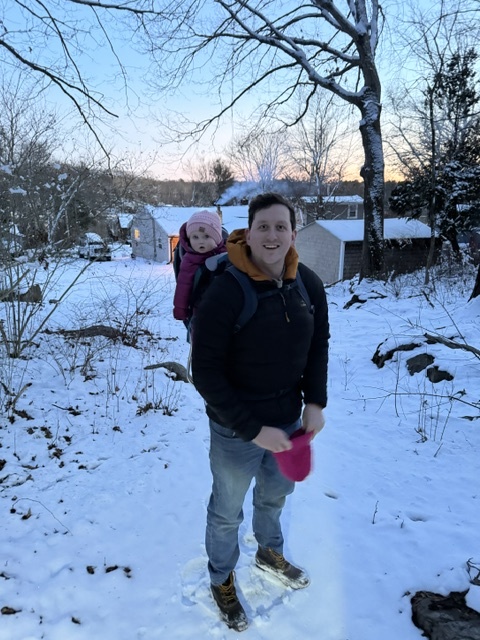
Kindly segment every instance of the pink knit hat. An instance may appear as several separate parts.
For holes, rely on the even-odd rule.
[[[188,239],[194,231],[198,231],[209,234],[214,240],[217,246],[222,242],[222,228],[220,218],[217,213],[213,213],[206,210],[202,210],[193,214],[188,221],[186,225],[186,232]]]
[[[303,481],[309,474],[312,467],[312,453],[310,444],[312,437],[312,433],[307,432],[303,429],[299,429],[289,436],[293,447],[289,450],[273,454],[276,459],[279,469],[284,476],[293,481]]]

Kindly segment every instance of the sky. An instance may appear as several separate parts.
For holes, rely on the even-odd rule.
[[[183,324],[172,318],[174,282],[171,265],[130,259],[129,247],[114,246],[112,262],[89,264],[73,255],[57,265],[26,264],[45,285],[44,303],[33,316],[34,326],[52,310],[52,301],[70,291],[21,359],[10,359],[0,352],[0,640],[177,640],[237,638],[219,618],[210,595],[204,539],[206,510],[211,483],[208,461],[208,425],[203,402],[191,384],[178,381],[164,368],[151,368],[165,361],[186,364],[188,351]],[[431,286],[423,288],[423,274],[400,277],[389,283],[371,281],[338,283],[327,288],[331,337],[326,426],[313,442],[313,471],[288,500],[282,519],[287,557],[310,572],[311,586],[298,592],[284,587],[253,566],[256,546],[251,526],[251,494],[247,498],[240,534],[241,554],[236,573],[239,593],[251,625],[241,636],[247,640],[289,640],[302,637],[333,640],[420,640],[423,634],[412,624],[410,599],[419,589],[440,593],[467,590],[467,604],[480,611],[480,586],[472,583],[480,570],[479,379],[479,360],[471,351],[425,342],[426,332],[479,348],[480,297],[469,302],[475,271],[468,267],[459,278],[435,271]],[[102,337],[77,340],[62,332],[96,324],[119,327],[137,343],[133,347]],[[406,367],[409,357],[429,353],[438,367],[454,379],[432,384],[423,370],[411,375]],[[420,345],[410,352],[398,350],[380,369],[371,358],[413,341]],[[0,314],[8,331],[7,304],[0,304]],[[348,304],[355,293],[364,303]]]
[[[219,103],[216,91],[201,95],[200,88],[192,83],[168,95],[152,92],[152,80],[144,75],[148,66],[148,56],[144,53],[139,53],[134,45],[123,37],[117,24],[113,28],[107,24],[111,45],[101,41],[98,33],[92,36],[87,33],[78,41],[78,51],[73,50],[75,60],[94,92],[118,118],[109,119],[109,126],[96,122],[107,148],[114,147],[117,156],[128,154],[135,156],[140,167],[148,167],[158,177],[192,177],[187,162],[195,163],[202,158],[211,159],[221,154],[231,139],[241,117],[247,117],[250,110],[259,102],[262,92],[247,99],[230,114],[225,117],[218,131],[211,129],[199,144],[189,148],[188,144],[166,144],[165,130],[161,128],[175,111],[192,120],[201,120],[211,115]],[[51,40],[44,48],[36,36],[36,48],[31,53],[29,31],[23,36],[19,35],[25,25],[20,15],[17,1],[13,4],[7,0],[0,0],[0,15],[13,41],[21,42],[30,49],[30,55],[37,56],[39,61],[52,60],[61,54],[57,44],[53,45]],[[92,138],[76,127],[65,132],[63,143],[65,152],[86,153],[92,149]],[[51,89],[48,95],[49,104],[61,110],[65,122],[71,123],[73,111],[69,102],[59,90]],[[359,172],[363,160],[357,131],[356,135],[358,152],[348,149],[353,161],[345,177],[349,179],[360,179]],[[238,89],[240,78],[231,78],[231,86],[226,86],[225,94]],[[125,90],[119,60],[128,75],[128,90]],[[75,4],[75,15],[91,12]],[[389,16],[393,15],[395,5],[389,5]],[[34,5],[33,0],[28,0],[27,5]],[[73,38],[68,44],[74,45]]]

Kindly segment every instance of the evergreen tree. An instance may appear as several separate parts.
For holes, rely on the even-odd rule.
[[[470,229],[478,223],[478,208],[480,204],[480,118],[477,112],[477,106],[480,101],[475,66],[478,56],[474,49],[469,49],[463,54],[456,52],[431,77],[424,91],[424,102],[423,107],[425,138],[428,142],[428,158],[426,162],[413,164],[410,170],[410,178],[393,190],[389,206],[397,214],[419,217],[425,210],[442,236],[450,241],[455,251],[459,251],[457,236],[459,232]]]

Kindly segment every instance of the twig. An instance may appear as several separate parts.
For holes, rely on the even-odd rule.
[[[22,500],[26,500],[40,504],[45,510],[49,512],[52,517],[69,533],[72,534],[72,533],[69,528],[65,525],[54,515],[52,511],[45,506],[41,501],[29,498],[19,498],[13,503],[12,508],[15,507],[16,504]]]

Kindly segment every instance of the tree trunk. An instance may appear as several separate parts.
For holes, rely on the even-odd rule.
[[[430,279],[430,271],[434,261],[436,241],[435,228],[435,194],[433,191],[433,196],[429,206],[428,216],[430,231],[430,238],[429,251],[427,259],[425,274],[424,284],[428,286]]]
[[[379,98],[374,90],[365,92],[360,108],[362,115],[360,127],[365,158],[365,163],[361,170],[361,175],[364,181],[364,234],[360,280],[366,277],[383,277],[385,272],[383,227],[384,223],[384,161],[380,120],[381,107]]]
[[[480,263],[479,265],[475,283],[474,288],[470,297],[469,300],[471,300],[479,296],[480,296]]]

